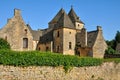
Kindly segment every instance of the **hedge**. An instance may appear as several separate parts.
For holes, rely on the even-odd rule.
[[[67,70],[70,67],[77,67],[90,66],[94,66],[101,65],[103,62],[104,60],[106,63],[107,59],[106,60],[97,58],[86,57],[72,56],[68,55],[64,55],[56,53],[47,52],[31,51],[25,51],[21,52],[8,50],[0,50],[0,64],[6,65],[21,66],[55,66],[53,67],[60,66],[65,66],[63,67]],[[117,62],[120,62],[120,59],[117,59]],[[113,58],[112,61],[114,60]],[[108,61],[110,61],[109,59]]]

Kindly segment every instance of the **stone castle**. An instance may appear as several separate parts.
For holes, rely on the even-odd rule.
[[[12,50],[21,51],[36,50],[45,51],[49,51],[57,53],[61,53],[67,55],[74,55],[85,56],[89,56],[99,58],[103,58],[106,48],[107,50],[107,45],[103,37],[102,28],[99,26],[97,26],[97,30],[89,32],[87,32],[84,26],[85,25],[80,19],[75,12],[73,8],[71,8],[71,9],[68,14],[67,14],[63,8],[62,8],[53,19],[49,22],[49,26],[47,29],[39,30],[32,30],[29,24],[25,24],[21,15],[21,11],[18,9],[14,9],[14,14],[13,18],[9,19],[8,20],[6,25],[1,29],[0,30],[0,37],[3,38],[9,42]]]

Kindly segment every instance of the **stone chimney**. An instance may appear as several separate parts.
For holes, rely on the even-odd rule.
[[[21,11],[18,9],[14,9],[14,16],[20,16],[21,15]]]
[[[102,31],[102,27],[101,26],[97,26],[97,30],[100,31]]]

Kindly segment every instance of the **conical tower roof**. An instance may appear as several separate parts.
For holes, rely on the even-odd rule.
[[[73,24],[68,15],[64,12],[59,19],[57,24],[56,27],[60,27],[73,28],[74,29],[75,28]]]
[[[63,8],[61,8],[59,12],[57,14],[49,23],[49,24],[52,23],[57,23],[62,14],[65,12]]]
[[[68,14],[68,15],[72,21],[73,23],[78,22],[82,23],[83,24],[84,24],[79,18],[72,7],[71,8],[71,9]]]

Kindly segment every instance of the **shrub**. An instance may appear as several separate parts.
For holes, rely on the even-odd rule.
[[[10,49],[10,44],[5,40],[1,38],[0,39],[0,49]]]
[[[107,54],[115,54],[116,52],[114,49],[109,46],[107,50],[104,52]]]
[[[6,65],[21,66],[52,66],[54,67],[59,66],[63,66],[63,67],[65,70],[66,73],[68,71],[70,67],[77,67],[90,66],[94,66],[101,65],[103,61],[111,61],[107,59],[102,59],[87,57],[69,56],[71,55],[63,55],[55,53],[46,52],[32,51],[22,51],[22,52],[7,50],[0,50],[0,64]],[[115,63],[116,62],[119,63],[120,61],[120,59],[116,59]],[[114,60],[113,58],[112,61]]]

